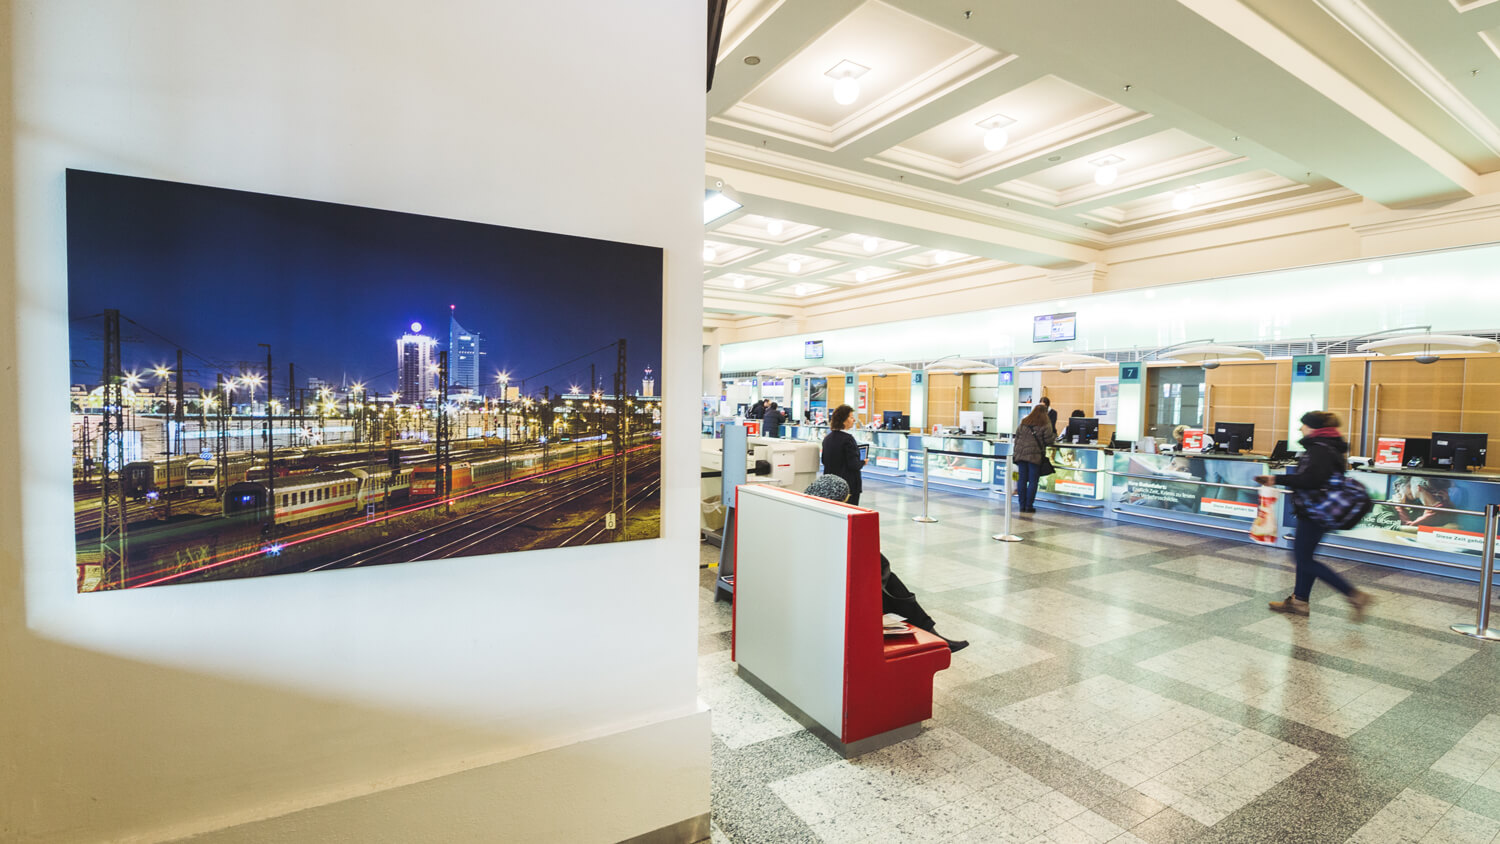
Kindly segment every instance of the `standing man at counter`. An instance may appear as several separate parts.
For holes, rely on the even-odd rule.
[[[862,487],[862,469],[865,462],[860,459],[858,444],[847,430],[855,425],[854,411],[851,406],[845,404],[837,407],[829,417],[831,431],[822,441],[821,459],[824,473],[842,478],[848,485],[850,493],[846,503],[858,505]]]
[[[1046,408],[1046,415],[1055,437],[1057,427],[1057,423],[1058,415],[1056,410],[1052,408],[1050,398],[1046,396],[1042,396],[1039,400],[1039,404]]]
[[[780,427],[785,418],[776,402],[772,401],[767,406],[763,416],[762,429],[763,436],[775,438],[780,437]]]

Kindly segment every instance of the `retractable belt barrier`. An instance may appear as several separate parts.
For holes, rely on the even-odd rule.
[[[936,523],[937,519],[930,516],[928,511],[929,497],[928,468],[930,464],[930,455],[941,454],[971,458],[1004,461],[1004,526],[1001,533],[992,535],[993,540],[1007,542],[1020,542],[1023,538],[1011,532],[1012,512],[1013,481],[1011,476],[1012,458],[1009,448],[1004,456],[925,448],[923,450],[922,477],[923,507],[922,516],[913,517],[914,521],[922,523]]]

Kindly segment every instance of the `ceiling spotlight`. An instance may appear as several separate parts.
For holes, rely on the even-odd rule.
[[[745,286],[745,280],[741,277],[735,277],[732,282],[734,287],[742,290]]]
[[[1125,160],[1116,155],[1109,154],[1088,162],[1097,168],[1094,175],[1094,180],[1097,185],[1106,186],[1113,184],[1119,176],[1118,166]]]
[[[803,284],[799,284],[795,286],[794,291],[796,295],[801,296],[806,295],[807,291],[807,286]]]
[[[768,234],[773,237],[777,237],[781,235],[783,231],[783,223],[779,220],[771,220],[767,225]]]
[[[983,136],[983,144],[987,151],[998,151],[1004,148],[1008,142],[1008,133],[1003,128],[991,128],[986,131]]]
[[[864,282],[868,277],[868,272],[864,269],[860,269],[855,272],[855,280],[858,282]]]
[[[705,245],[703,249],[703,260],[710,263],[715,261],[717,256],[716,249],[710,245]]]
[[[788,260],[787,265],[787,271],[792,274],[800,273],[803,265],[799,259],[795,257]]]
[[[1210,370],[1218,368],[1221,364],[1220,360],[1214,359],[1212,360],[1206,360],[1201,363],[1202,368],[1206,370]]]
[[[1432,364],[1437,362],[1442,359],[1438,355],[1424,354],[1422,355],[1418,355],[1413,358],[1414,361],[1420,364]]]
[[[833,94],[835,102],[841,105],[849,105],[855,102],[858,98],[860,91],[858,81],[851,77],[845,76],[836,81],[833,88]]]
[[[940,265],[948,263],[953,257],[946,251],[939,250],[934,253],[933,258],[934,263]]]
[[[1187,211],[1196,205],[1196,198],[1191,189],[1186,189],[1178,192],[1173,196],[1171,204],[1174,209],[1178,211]]]
[[[866,237],[863,241],[863,246],[865,251],[871,253],[876,252],[879,248],[880,243],[878,239],[874,237]]]
[[[867,72],[869,68],[846,59],[839,62],[823,74],[834,80],[833,93],[835,101],[841,105],[848,105],[853,103],[859,98],[860,90],[857,79]]]

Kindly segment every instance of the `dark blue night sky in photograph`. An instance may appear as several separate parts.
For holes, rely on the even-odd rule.
[[[67,172],[69,316],[73,383],[98,385],[102,360],[102,310],[121,311],[124,370],[144,373],[174,363],[177,347],[184,349],[185,380],[211,388],[216,370],[228,377],[240,374],[239,361],[264,361],[263,342],[273,346],[276,392],[285,395],[287,363],[295,363],[299,388],[314,376],[336,385],[360,382],[382,394],[396,390],[396,341],[415,321],[445,349],[451,308],[462,326],[483,336],[480,384],[492,385],[501,370],[532,394],[586,386],[592,362],[606,392],[612,391],[616,339],[627,339],[629,392],[635,392],[648,365],[661,377],[662,251],[657,248],[342,205],[82,171]]]

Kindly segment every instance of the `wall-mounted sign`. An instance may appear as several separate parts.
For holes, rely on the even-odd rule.
[[[919,371],[914,371],[912,374],[912,384],[923,384],[923,373]]]
[[[1076,339],[1076,313],[1058,313],[1060,314],[1041,315],[1034,317],[1033,334],[1033,342],[1071,341]]]
[[[1293,381],[1317,380],[1321,378],[1322,363],[1320,359],[1309,358],[1297,360],[1294,364],[1293,375]]]
[[[804,342],[804,358],[809,360],[816,359],[822,359],[824,356],[824,342],[820,340],[810,340]]]

